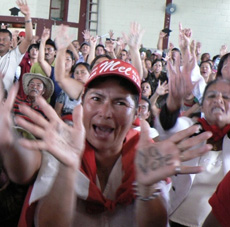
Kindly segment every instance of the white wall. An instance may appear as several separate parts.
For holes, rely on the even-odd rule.
[[[170,36],[170,41],[174,43],[175,46],[178,46],[178,26],[179,22],[182,22],[183,26],[191,28],[193,31],[193,35],[194,39],[202,43],[202,52],[210,52],[212,56],[219,53],[220,46],[223,44],[227,44],[230,51],[230,0],[173,0],[173,3],[177,5],[177,11],[171,15],[171,28],[173,31]],[[99,35],[106,34],[111,28],[115,33],[115,37],[121,36],[121,32],[128,32],[130,21],[136,21],[140,23],[145,30],[143,41],[144,46],[150,48],[156,48],[159,31],[163,28],[165,12],[164,11],[166,0],[100,0],[99,17]],[[27,0],[31,10],[31,16],[35,17],[48,19],[50,0]],[[79,15],[80,0],[70,0],[69,13],[68,18],[69,22],[78,22],[80,17],[85,15]],[[9,9],[16,6],[15,0],[1,0],[0,15],[10,15]],[[76,29],[71,32],[78,34]]]
[[[177,11],[171,15],[171,28],[173,31],[170,36],[170,41],[174,43],[175,46],[178,46],[178,25],[180,21],[184,27],[190,27],[193,31],[193,38],[202,43],[202,52],[210,52],[212,56],[219,53],[220,46],[223,44],[227,44],[230,51],[230,0],[173,0],[173,3],[177,5]],[[143,46],[155,48],[157,42],[159,31],[163,28],[164,22],[164,16],[165,0],[100,0],[100,20],[99,33],[104,34],[111,29],[115,30],[115,36],[120,36],[121,32],[127,30],[131,21],[135,20],[141,24],[146,30],[143,40]]]

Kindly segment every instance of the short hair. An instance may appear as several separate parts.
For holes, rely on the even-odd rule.
[[[37,44],[31,44],[29,47],[27,52],[29,53],[32,48],[34,48],[38,50],[39,50],[39,44],[35,43]]]
[[[7,33],[9,36],[11,41],[12,39],[12,33],[7,29],[0,29],[0,33]]]

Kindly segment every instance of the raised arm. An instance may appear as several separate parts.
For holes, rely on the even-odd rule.
[[[87,59],[87,63],[90,65],[95,57],[95,51],[97,40],[97,35],[96,37],[92,36],[90,38],[89,44],[90,42],[90,49],[89,54]]]
[[[39,226],[71,226],[71,224],[75,210],[76,202],[75,182],[77,175],[76,175],[81,163],[81,159],[85,143],[85,132],[82,120],[82,106],[80,105],[74,109],[73,115],[74,127],[71,127],[64,123],[57,115],[51,106],[50,107],[43,98],[39,98],[38,101],[39,105],[43,110],[48,119],[49,120],[43,119],[35,112],[32,109],[25,106],[21,108],[23,113],[29,115],[34,122],[41,122],[34,125],[25,121],[21,118],[18,122],[20,125],[42,139],[37,143],[23,139],[22,144],[28,148],[33,149],[34,147],[38,147],[47,151],[55,157],[60,163],[58,174],[50,191],[47,196],[40,200],[37,208],[38,210],[37,214]]]
[[[82,91],[84,85],[80,82],[70,77],[66,77],[65,74],[65,57],[67,48],[71,42],[71,38],[68,34],[68,30],[67,26],[61,25],[57,28],[57,34],[63,34],[61,36],[57,35],[55,41],[57,48],[57,52],[55,66],[55,78],[61,88],[73,99],[78,99]]]
[[[157,44],[157,49],[161,51],[163,51],[163,43],[164,37],[168,36],[166,35],[168,34],[162,31],[160,31]]]
[[[131,56],[132,65],[136,68],[140,76],[141,80],[143,79],[143,71],[141,59],[139,50],[142,39],[142,37],[144,33],[144,31],[138,23],[134,22],[132,22],[130,28],[130,33],[129,35],[125,34],[123,34],[124,39],[127,43],[129,45],[129,49]]]
[[[49,78],[51,75],[51,66],[45,59],[45,49],[46,41],[49,39],[50,35],[50,29],[46,28],[44,28],[43,31],[41,38],[40,44],[39,48],[38,61],[42,69]]]
[[[21,12],[25,17],[25,37],[20,44],[19,47],[20,52],[23,54],[27,51],[28,48],[31,43],[33,36],[33,34],[32,29],[33,31],[32,25],[32,21],[30,13],[30,9],[28,5],[26,0],[17,0],[16,2],[18,6],[19,7]]]

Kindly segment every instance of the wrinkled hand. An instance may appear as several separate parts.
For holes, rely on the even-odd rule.
[[[189,136],[193,135],[197,130],[197,126],[193,126],[187,129],[177,133],[168,139],[164,141],[160,142],[152,143],[149,137],[149,128],[148,123],[143,120],[141,123],[141,132],[140,139],[138,144],[138,148],[135,161],[136,166],[137,182],[142,185],[147,186],[153,185],[161,180],[163,180],[170,176],[176,174],[176,167],[180,166],[181,174],[198,173],[202,171],[202,167],[198,166],[191,166],[181,165],[181,161],[187,161],[202,155],[207,152],[211,150],[212,146],[207,144],[201,146],[197,148],[193,147],[205,141],[212,136],[210,132],[205,132],[197,136],[189,138]]]
[[[25,106],[20,106],[20,111],[30,117],[34,124],[31,123],[19,117],[16,118],[16,122],[22,127],[29,131],[41,140],[33,141],[21,139],[21,144],[25,147],[29,149],[35,149],[46,150],[58,159],[63,165],[74,169],[78,168],[81,161],[81,157],[83,153],[84,149],[85,141],[85,130],[82,121],[82,106],[80,105],[74,109],[73,115],[74,127],[71,127],[64,123],[58,116],[53,108],[40,96],[37,101],[39,105],[44,112],[48,119],[48,120],[35,111],[29,107]]]
[[[29,15],[30,14],[30,10],[26,0],[25,1],[23,0],[17,0],[16,3],[20,9],[21,13],[24,15]]]
[[[139,50],[142,40],[143,34],[144,34],[144,30],[141,28],[140,24],[139,24],[136,22],[132,22],[130,26],[130,31],[129,35],[128,35],[124,33],[123,34],[123,38],[127,44],[128,44],[130,48],[137,49]]]
[[[58,50],[62,49],[66,49],[71,43],[73,39],[73,37],[70,37],[69,32],[69,27],[65,25],[61,24],[63,25],[57,26],[57,28],[55,32],[55,43]]]

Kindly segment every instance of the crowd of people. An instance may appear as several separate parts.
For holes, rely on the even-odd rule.
[[[178,48],[170,42],[168,50],[163,49],[163,40],[168,34],[161,30],[155,50],[144,48],[142,41],[144,31],[137,22],[131,23],[130,30],[117,39],[111,30],[107,39],[92,35],[87,29],[83,33],[83,43],[72,39],[67,26],[57,26],[55,38],[51,39],[49,27],[44,29],[40,37],[33,37],[30,9],[25,0],[17,0],[17,4],[25,18],[25,32],[15,35],[6,28],[0,28],[0,139],[0,226],[112,226],[126,226],[207,227],[230,226],[228,201],[230,160],[229,147],[230,139],[230,56],[225,45],[220,48],[220,52],[212,58],[209,53],[202,53],[201,43],[192,40],[192,30],[179,26]]]

